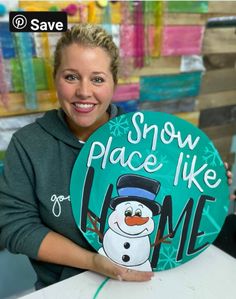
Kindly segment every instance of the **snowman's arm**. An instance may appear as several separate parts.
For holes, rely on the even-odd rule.
[[[150,247],[154,247],[160,244],[161,243],[165,243],[169,244],[172,242],[169,240],[165,240],[168,238],[172,237],[172,233],[169,234],[160,238],[160,231],[159,229],[154,243],[150,245],[152,246]]]
[[[93,227],[94,228],[86,227],[86,231],[87,230],[94,232],[99,236],[100,240],[104,239],[103,238],[103,237],[102,233],[99,230],[97,226],[98,220],[96,218],[94,219],[89,212],[87,214],[90,221]]]

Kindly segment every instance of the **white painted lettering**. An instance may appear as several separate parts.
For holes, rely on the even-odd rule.
[[[128,133],[128,141],[133,144],[137,144],[141,141],[141,137],[142,137],[141,131],[136,121],[136,118],[139,117],[140,119],[140,123],[143,123],[144,119],[144,115],[142,113],[138,112],[139,113],[135,113],[132,118],[132,122],[136,131],[137,134],[136,139],[132,139],[131,135],[132,133],[130,130]]]
[[[210,169],[209,169],[205,172],[204,176],[204,180],[206,184],[209,188],[215,188],[221,183],[221,179],[218,179],[214,184],[210,184],[209,180],[215,180],[216,178],[216,172],[214,170]]]

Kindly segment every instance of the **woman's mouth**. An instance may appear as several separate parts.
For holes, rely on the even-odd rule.
[[[88,103],[73,103],[73,105],[76,111],[82,113],[86,113],[90,112],[94,109],[95,105],[96,104]]]

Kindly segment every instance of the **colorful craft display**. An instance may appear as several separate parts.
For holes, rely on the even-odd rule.
[[[14,0],[14,7],[4,0],[0,1],[0,48],[5,64],[9,66],[8,75],[4,74],[2,61],[0,66],[0,78],[1,92],[4,96],[3,102],[7,103],[7,97],[11,98],[16,93],[24,93],[25,109],[37,109],[38,92],[44,90],[48,96],[48,100],[53,106],[56,101],[56,97],[52,73],[53,50],[55,45],[53,33],[44,33],[40,35],[25,33],[14,35],[9,31],[8,24],[5,17],[9,10],[40,11],[63,11],[67,13],[69,26],[82,22],[95,23],[104,27],[113,37],[120,50],[120,73],[121,81],[127,81],[127,86],[119,84],[113,100],[117,102],[137,101],[136,106],[138,105],[138,100],[145,101],[160,101],[163,95],[162,101],[170,98],[167,94],[160,93],[160,86],[155,85],[149,86],[147,90],[145,81],[153,81],[152,77],[142,77],[135,86],[131,84],[133,73],[146,67],[152,67],[152,59],[157,59],[161,56],[200,55],[204,30],[202,26],[167,26],[164,21],[166,13],[207,13],[208,1],[151,1],[109,1],[105,0],[99,1],[40,1],[36,2],[24,0]],[[171,94],[171,100],[180,98],[179,90],[173,90]],[[170,86],[172,81],[167,79],[165,83]],[[193,78],[189,75],[188,82]],[[185,95],[188,98],[194,95]],[[146,96],[149,91],[150,95]],[[180,68],[180,76],[182,71]]]
[[[214,145],[202,131],[184,120],[165,113],[145,112],[134,112],[116,117],[100,128],[87,140],[77,159],[72,173],[70,194],[73,212],[78,228],[94,249],[114,262],[128,268],[144,271],[158,271],[170,269],[181,265],[199,255],[214,241],[221,229],[228,211],[229,201],[229,189],[225,172],[225,167]]]

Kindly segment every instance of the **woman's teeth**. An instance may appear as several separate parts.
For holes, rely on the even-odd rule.
[[[87,104],[75,103],[75,106],[78,108],[91,108],[95,105],[93,104]]]

